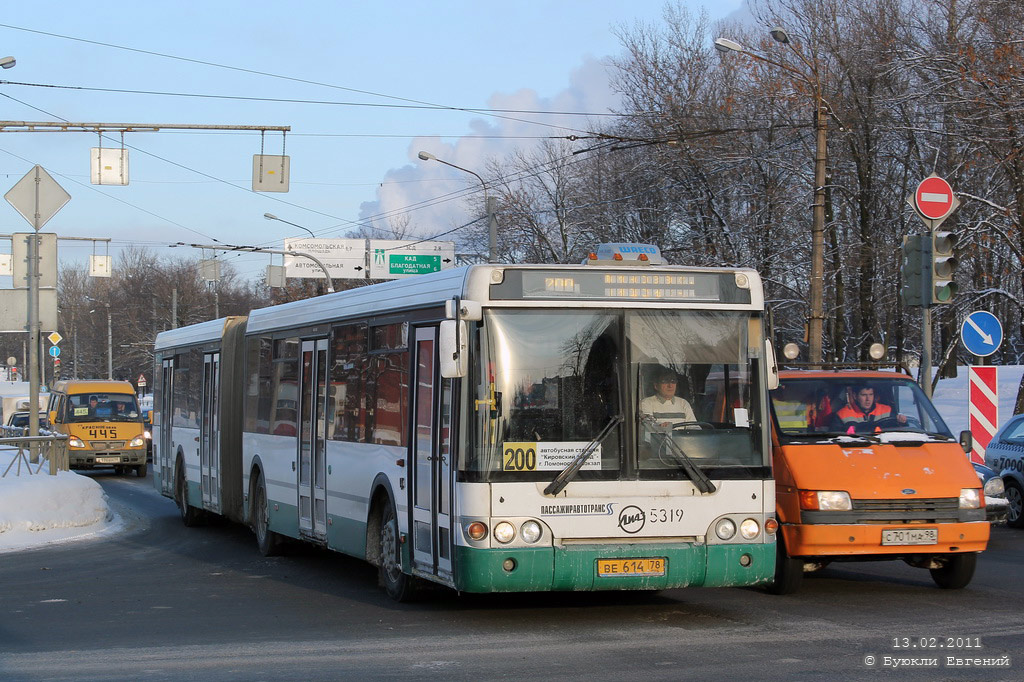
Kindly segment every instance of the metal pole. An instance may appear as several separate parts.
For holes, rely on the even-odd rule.
[[[484,186],[485,200],[489,230],[489,263],[497,263],[497,225],[495,211],[495,207],[496,201],[494,197],[490,197],[487,192],[486,183]]]
[[[39,332],[39,251],[38,232],[40,228],[39,189],[40,181],[39,166],[35,167],[35,207],[33,225],[34,233],[30,235],[29,264],[28,272],[29,276],[29,365],[30,401],[29,436],[34,439],[40,434],[37,416],[39,399],[39,369],[40,365],[39,348],[40,337]],[[30,446],[30,462],[38,462],[39,444],[34,440]]]
[[[178,293],[176,287],[172,289],[172,295],[171,328],[174,329],[178,327],[178,319],[177,315],[178,307]]]
[[[824,242],[826,165],[827,157],[827,117],[819,86],[815,91],[815,121],[816,137],[814,179],[815,187],[812,226],[810,290],[810,299],[811,311],[809,323],[809,359],[812,364],[818,364],[822,362],[823,308]]]
[[[922,354],[919,373],[919,380],[926,395],[931,399],[932,393],[932,374],[931,367],[932,345],[932,323],[930,307],[926,303],[922,308],[923,327],[922,332]]]
[[[113,380],[112,367],[112,329],[110,308],[110,304],[106,303],[107,325],[108,329],[107,350],[108,380]]]

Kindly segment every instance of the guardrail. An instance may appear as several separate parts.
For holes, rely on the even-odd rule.
[[[13,469],[14,476],[20,476],[23,466],[28,475],[39,474],[45,464],[49,464],[48,469],[49,475],[56,475],[58,471],[69,471],[69,460],[67,450],[67,443],[68,437],[64,435],[0,437],[0,449],[11,449],[16,451],[13,457],[4,470],[0,474],[0,478],[6,477]]]

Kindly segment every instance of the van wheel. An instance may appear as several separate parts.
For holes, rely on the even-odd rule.
[[[945,563],[942,567],[930,569],[931,576],[938,587],[945,589],[961,589],[968,585],[973,577],[977,562],[977,553],[958,553],[944,556]]]
[[[143,464],[134,467],[137,477],[141,478],[145,478],[147,474],[147,464]]]
[[[266,557],[274,556],[280,554],[283,542],[279,534],[269,529],[269,508],[265,482],[262,472],[260,472],[255,483],[254,490],[252,513],[252,526],[257,539],[258,547],[260,554]]]
[[[790,557],[786,550],[782,535],[781,528],[777,536],[776,555],[776,564],[774,582],[767,588],[770,593],[778,595],[791,594],[797,592],[802,583],[804,571],[804,563],[802,559]]]
[[[113,469],[115,475],[124,475],[125,473],[125,469],[123,466],[119,465],[114,465]]]
[[[1024,527],[1024,493],[1019,483],[1013,480],[1004,479],[1005,485],[1005,494],[1008,504],[1007,526],[1018,528]]]
[[[397,521],[392,502],[388,499],[382,503],[380,510],[380,559],[378,568],[379,582],[391,598],[399,602],[408,601],[414,594],[414,578],[402,572],[398,528]]]
[[[183,524],[187,527],[194,527],[200,524],[202,512],[188,504],[187,497],[187,489],[184,468],[179,460],[176,470],[175,487],[175,498]]]

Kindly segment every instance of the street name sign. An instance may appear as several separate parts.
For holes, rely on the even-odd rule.
[[[453,241],[376,240],[369,241],[370,264],[369,277],[373,279],[400,279],[438,271],[455,266],[455,246]]]
[[[974,311],[965,318],[961,330],[961,338],[968,351],[979,357],[986,357],[996,352],[1003,339],[1003,331],[1001,323],[994,315],[986,311]]]
[[[284,240],[284,251],[310,254],[322,262],[332,278],[354,278],[365,279],[365,266],[366,240],[360,239],[291,238]],[[324,279],[323,271],[311,258],[295,255],[284,255],[285,277],[301,278]]]

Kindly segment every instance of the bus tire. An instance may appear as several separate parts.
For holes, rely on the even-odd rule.
[[[380,550],[378,569],[379,582],[389,596],[396,601],[401,602],[410,600],[414,593],[414,578],[402,572],[398,527],[394,506],[390,499],[385,498],[379,508]]]
[[[145,478],[147,475],[148,469],[146,464],[141,464],[143,465],[138,465],[134,467],[137,477],[141,478]]]
[[[262,556],[269,557],[280,554],[283,541],[279,534],[269,529],[269,506],[264,477],[262,471],[259,471],[255,482],[252,506],[252,527],[256,537],[259,551]]]
[[[786,550],[782,535],[780,531],[777,537],[776,554],[776,564],[774,580],[767,588],[770,593],[780,595],[792,594],[798,591],[802,583],[804,570],[804,560],[789,556]]]
[[[187,500],[187,487],[183,462],[179,459],[176,466],[175,483],[175,492],[174,499],[177,504],[183,524],[187,527],[194,527],[200,524],[202,515],[201,511],[190,505]]]
[[[965,587],[971,582],[977,563],[977,553],[959,553],[946,555],[944,565],[939,568],[930,569],[931,576],[938,587],[945,589],[961,589]]]

